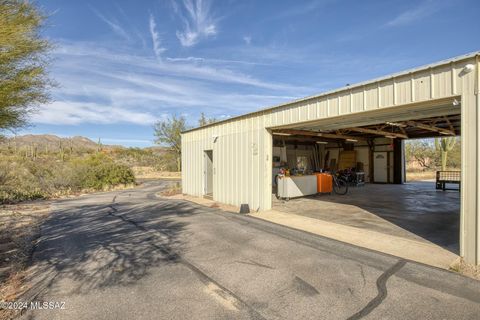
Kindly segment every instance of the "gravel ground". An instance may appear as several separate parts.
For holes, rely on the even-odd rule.
[[[40,234],[40,223],[47,217],[50,212],[50,201],[37,201],[35,202],[25,203],[13,205],[5,205],[0,208],[0,301],[15,301],[27,288],[24,283],[24,273],[34,248],[36,240]],[[10,319],[15,313],[10,310],[0,310],[0,319]]]

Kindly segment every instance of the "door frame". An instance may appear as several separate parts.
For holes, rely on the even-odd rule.
[[[390,183],[390,170],[389,166],[390,154],[391,151],[384,150],[386,151],[373,151],[372,153],[372,157],[373,163],[372,161],[373,175],[372,177],[373,183],[386,184]],[[375,172],[376,168],[375,163],[375,153],[384,153],[386,156],[386,173],[385,171],[386,177],[386,181],[384,182],[377,181],[375,178]]]
[[[208,150],[204,150],[204,155],[203,160],[204,158],[203,175],[203,195],[206,196],[212,196],[213,198],[214,182],[213,184],[214,178],[214,156],[213,151],[214,150],[210,149]],[[211,181],[211,186],[209,185],[209,180],[212,180]],[[209,179],[208,174],[212,177]],[[211,192],[207,191],[211,190]],[[209,166],[210,163],[210,168]]]

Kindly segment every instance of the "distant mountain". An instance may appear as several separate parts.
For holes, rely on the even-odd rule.
[[[64,147],[65,149],[72,148],[76,150],[83,149],[83,150],[94,149],[98,149],[99,145],[95,142],[85,137],[80,136],[68,137],[64,138],[49,134],[35,135],[29,134],[15,137],[10,137],[0,141],[0,146],[4,147],[7,146],[14,148],[22,149],[26,147],[36,146],[40,150],[48,149],[50,151],[57,151]],[[123,148],[122,146],[102,145],[102,148]]]

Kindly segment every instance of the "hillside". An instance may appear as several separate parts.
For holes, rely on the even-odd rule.
[[[40,150],[47,150],[51,152],[59,151],[62,148],[66,149],[85,150],[95,150],[99,148],[99,145],[95,142],[85,137],[80,136],[68,137],[64,138],[49,134],[37,135],[33,135],[32,134],[6,138],[0,142],[0,147],[9,147],[12,149],[20,149],[30,148],[33,146]],[[103,148],[110,148],[115,147],[122,148],[119,146],[106,146],[102,145]]]
[[[46,134],[40,135],[25,135],[0,139],[0,159],[4,159],[18,156],[34,160],[43,159],[54,159],[64,161],[72,160],[78,157],[85,157],[100,152],[104,154],[108,154],[111,159],[117,163],[129,166],[130,168],[139,167],[150,170],[163,170],[171,171],[174,167],[175,163],[169,148],[158,146],[153,146],[145,148],[131,148],[115,145],[109,145],[99,144],[85,137],[80,136],[70,137],[59,137],[55,135]]]
[[[135,183],[135,178],[148,179],[173,178],[169,172],[176,169],[175,155],[167,148],[162,147],[140,148],[129,148],[120,146],[100,145],[84,137],[63,138],[53,135],[25,135],[12,138],[4,138],[0,143],[0,204],[17,202],[36,199],[49,198],[82,192],[102,190]]]

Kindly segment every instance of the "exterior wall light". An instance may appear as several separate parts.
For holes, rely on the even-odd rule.
[[[468,64],[462,69],[464,70],[462,70],[464,74],[466,74],[472,72],[475,68],[476,67],[472,64]]]

